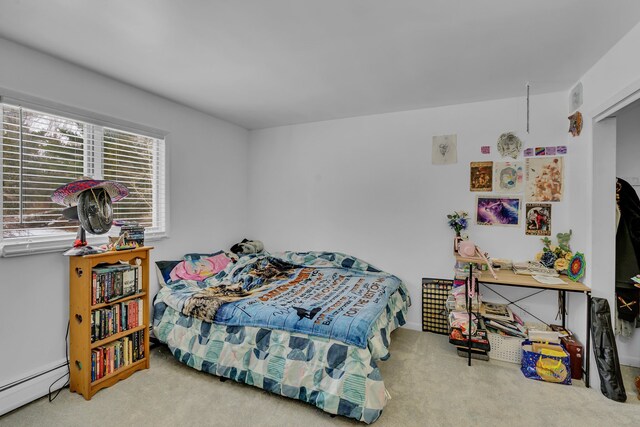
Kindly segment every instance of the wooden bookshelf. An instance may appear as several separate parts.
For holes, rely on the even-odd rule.
[[[70,381],[70,391],[79,393],[88,401],[99,390],[110,386],[140,370],[149,368],[149,254],[152,247],[141,247],[134,249],[81,256],[73,256],[69,258],[70,314],[70,341],[69,345]],[[136,265],[138,260],[141,267],[141,273],[138,277],[138,293],[104,303],[92,304],[92,271],[97,265],[126,263]],[[144,331],[141,346],[143,350],[143,357],[117,369],[92,382],[92,350],[117,341],[140,331]],[[142,324],[130,329],[115,333],[103,339],[92,341],[91,321],[94,310],[108,308],[118,304],[138,299],[142,300]]]

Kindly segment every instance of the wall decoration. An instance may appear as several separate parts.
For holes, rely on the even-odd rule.
[[[432,164],[453,164],[457,163],[457,134],[448,135],[433,136],[432,141]]]
[[[573,137],[581,135],[580,134],[582,129],[583,121],[582,114],[578,111],[572,115],[568,117],[568,118],[570,122],[569,133],[571,133]]]
[[[525,226],[525,235],[534,235],[547,236],[551,235],[551,209],[552,205],[549,203],[526,203],[525,212],[526,223]]]
[[[535,156],[544,156],[545,154],[545,147],[536,147],[535,150]]]
[[[561,201],[563,196],[563,157],[534,157],[526,159],[526,179],[527,183],[526,196],[528,201],[535,202]]]
[[[567,276],[573,281],[577,281],[581,279],[585,274],[586,262],[583,254],[577,251],[571,260],[570,259],[569,265],[567,269]]]
[[[516,159],[520,153],[522,149],[522,141],[512,132],[507,132],[500,135],[497,144],[497,148],[502,157],[506,157],[508,156]]]
[[[476,205],[476,221],[478,225],[518,226],[519,222],[521,201],[520,197],[481,196],[477,196]]]
[[[557,151],[555,146],[550,146],[552,147],[545,147],[545,155],[549,156],[550,155],[556,155],[556,151]]]
[[[484,162],[470,162],[470,191],[484,191],[488,192],[492,191],[492,185],[493,161],[488,161]]]
[[[557,154],[567,154],[567,146],[557,146]]]
[[[481,146],[481,153],[484,154],[490,154],[490,146]]]
[[[583,87],[580,81],[571,91],[569,97],[570,111],[575,111],[582,105],[583,101]]]
[[[524,156],[526,157],[530,157],[534,155],[534,153],[533,148],[528,148],[524,150]]]
[[[494,191],[498,192],[519,193],[523,190],[523,162],[495,162],[494,167]]]

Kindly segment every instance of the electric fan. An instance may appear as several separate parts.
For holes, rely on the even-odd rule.
[[[114,181],[98,180],[83,178],[62,186],[55,190],[51,197],[54,202],[68,207],[63,210],[63,216],[69,219],[78,220],[80,224],[77,235],[72,248],[63,254],[68,255],[81,255],[100,252],[99,249],[87,246],[86,237],[86,232],[97,235],[107,233],[113,224],[113,212],[112,203],[120,200],[129,194],[128,189],[123,185]]]

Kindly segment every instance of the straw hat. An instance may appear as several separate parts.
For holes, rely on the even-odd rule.
[[[104,180],[97,180],[87,177],[83,177],[64,185],[55,190],[51,196],[52,201],[58,204],[66,206],[73,206],[77,205],[79,196],[83,191],[90,189],[104,188],[111,198],[111,202],[116,202],[126,197],[129,193],[127,187],[114,181]]]

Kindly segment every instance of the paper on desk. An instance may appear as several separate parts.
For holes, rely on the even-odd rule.
[[[557,284],[567,284],[563,280],[558,277],[545,276],[541,275],[532,275],[533,278],[537,281],[544,284],[554,285]]]

